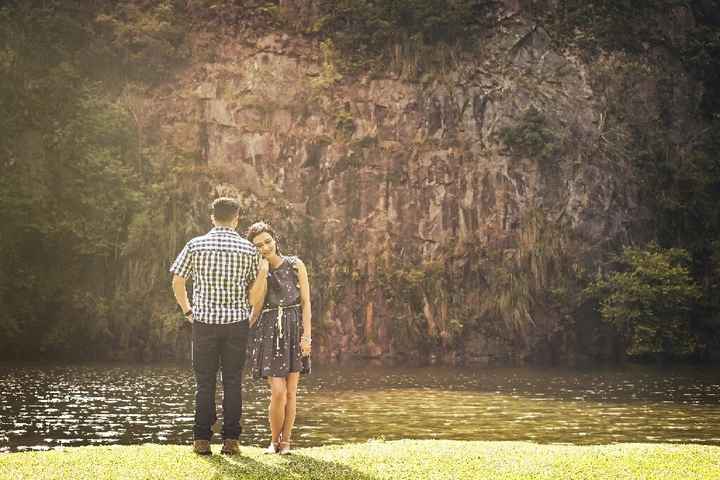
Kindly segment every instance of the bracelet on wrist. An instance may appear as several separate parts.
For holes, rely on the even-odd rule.
[[[183,314],[186,318],[187,317],[191,316],[193,313],[192,308],[188,310],[189,311],[183,312]]]

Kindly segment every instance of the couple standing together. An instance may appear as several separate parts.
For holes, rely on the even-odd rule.
[[[222,369],[223,403],[222,454],[235,454],[239,452],[238,440],[241,430],[242,396],[242,379],[249,333],[252,329],[250,362],[253,377],[267,379],[271,391],[269,417],[272,438],[267,452],[285,454],[290,453],[290,440],[296,412],[296,394],[303,357],[311,354],[311,310],[308,274],[300,258],[281,255],[275,233],[270,226],[262,222],[252,224],[245,239],[236,232],[241,204],[233,198],[223,197],[215,200],[211,207],[211,219],[214,226],[207,234],[194,238],[185,245],[170,269],[173,274],[172,286],[175,297],[186,318],[192,325],[192,363],[196,383],[193,451],[199,454],[210,454],[211,427],[216,421],[215,396],[217,371]],[[193,282],[192,305],[188,298],[186,282],[190,277]]]

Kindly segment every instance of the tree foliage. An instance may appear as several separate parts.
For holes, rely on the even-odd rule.
[[[135,217],[153,209],[152,181],[138,163],[137,131],[130,111],[120,95],[122,79],[135,78],[147,83],[166,75],[173,57],[168,52],[167,31],[176,31],[179,25],[169,26],[172,4],[168,2],[148,7],[97,1],[90,9],[84,2],[62,1],[9,2],[0,11],[0,71],[4,80],[0,88],[2,107],[0,145],[0,220],[3,224],[0,248],[0,297],[4,307],[0,319],[0,349],[5,356],[74,355],[85,357],[107,357],[109,352],[128,357],[136,357],[137,338],[122,350],[119,339],[134,326],[117,305],[130,305],[127,291],[118,302],[118,292],[122,291],[125,266],[124,249]],[[115,35],[99,35],[111,22]]]
[[[618,269],[598,279],[587,289],[587,293],[599,299],[601,316],[604,320],[613,324],[627,339],[630,354],[655,353],[686,354],[694,351],[695,341],[689,327],[691,307],[701,296],[701,290],[692,277],[687,265],[690,258],[687,252],[678,248],[663,249],[652,243],[646,248],[626,247],[617,259]]]

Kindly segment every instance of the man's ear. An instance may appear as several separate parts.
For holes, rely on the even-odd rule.
[[[212,224],[215,225],[216,221],[215,220],[214,214],[211,214],[210,216]]]

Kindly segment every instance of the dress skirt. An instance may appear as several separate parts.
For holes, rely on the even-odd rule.
[[[252,378],[285,377],[292,372],[300,372],[302,368],[302,357],[300,343],[302,333],[301,310],[300,306],[293,306],[280,309],[276,308],[263,310],[260,317],[252,328],[253,337],[251,341],[250,363]]]

